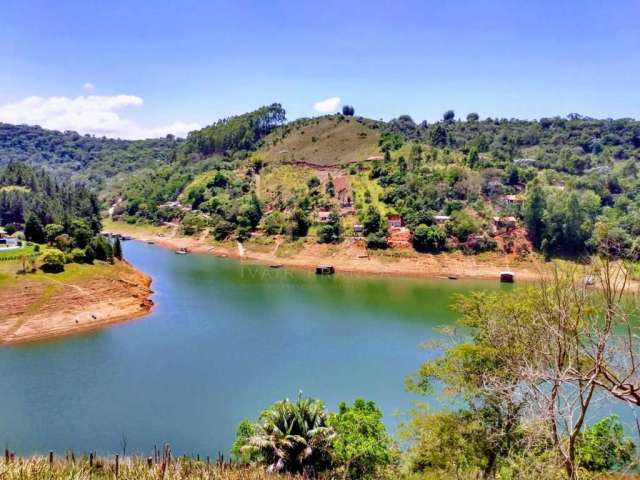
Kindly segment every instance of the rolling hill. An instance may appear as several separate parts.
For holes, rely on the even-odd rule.
[[[326,116],[318,118],[300,120],[289,124],[274,131],[264,139],[264,143],[258,154],[264,159],[265,163],[297,163],[320,167],[338,166],[365,160],[369,157],[380,155],[378,144],[380,137],[380,131],[376,122],[353,117],[335,116]]]

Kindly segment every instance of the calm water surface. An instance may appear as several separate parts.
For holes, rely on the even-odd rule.
[[[324,399],[331,410],[342,400],[352,401],[359,396],[375,400],[384,411],[386,422],[393,429],[398,419],[394,412],[407,410],[416,398],[403,390],[404,377],[414,371],[430,354],[419,343],[439,337],[436,327],[451,324],[454,318],[449,306],[453,294],[481,288],[504,288],[496,284],[350,276],[317,277],[311,272],[264,268],[204,255],[183,256],[138,242],[125,243],[125,256],[137,267],[153,277],[155,309],[148,317],[96,332],[53,341],[0,349],[0,443],[21,453],[74,450],[120,451],[124,434],[129,451],[148,452],[155,444],[172,443],[174,451],[205,454],[229,450],[237,423],[244,417],[254,418],[267,404],[285,397],[295,398],[298,391]]]

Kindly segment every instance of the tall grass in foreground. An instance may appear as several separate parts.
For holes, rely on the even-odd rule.
[[[90,480],[110,479],[127,480],[182,480],[187,479],[210,480],[298,480],[303,477],[268,474],[264,468],[228,463],[221,464],[215,463],[209,464],[189,458],[177,458],[170,461],[153,462],[141,457],[127,457],[120,459],[116,470],[115,458],[97,458],[91,467],[88,456],[76,460],[56,459],[50,464],[47,456],[35,456],[27,458],[15,458],[9,462],[0,460],[0,480]]]

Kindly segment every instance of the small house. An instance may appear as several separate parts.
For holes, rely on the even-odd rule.
[[[363,231],[363,225],[359,224],[354,224],[353,229],[354,233],[359,234],[361,234]]]
[[[326,211],[319,211],[317,214],[318,222],[321,223],[328,223],[331,213],[332,212]]]
[[[500,198],[505,204],[510,205],[522,203],[525,199],[526,198],[522,195],[504,195]]]
[[[388,214],[387,217],[388,224],[390,228],[400,228],[403,226],[402,217],[398,214]]]
[[[435,215],[433,218],[435,224],[440,225],[447,223],[449,220],[450,222],[451,217],[447,215]]]
[[[515,165],[528,166],[533,166],[536,164],[536,160],[532,158],[518,158],[514,160]]]

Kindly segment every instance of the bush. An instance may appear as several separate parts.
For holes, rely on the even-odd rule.
[[[227,238],[233,233],[235,229],[235,225],[225,220],[220,220],[214,227],[210,232],[216,240],[221,241]]]
[[[85,251],[82,249],[78,248],[74,248],[71,252],[69,256],[71,261],[74,263],[85,263]]]
[[[367,248],[374,249],[387,249],[388,245],[386,236],[382,233],[375,232],[377,233],[372,233],[366,236],[366,240]]]
[[[5,225],[4,228],[5,232],[9,235],[13,235],[17,230],[17,228],[15,224],[10,223],[10,224]]]
[[[586,428],[578,441],[576,455],[580,466],[590,471],[603,471],[618,470],[630,464],[633,459],[636,447],[630,438],[625,438],[622,424],[616,415],[610,415]]]
[[[113,257],[113,249],[109,242],[105,238],[101,236],[96,236],[91,241],[89,246],[93,251],[95,260],[106,261],[110,261]]]
[[[43,271],[50,273],[58,273],[64,271],[65,257],[64,252],[54,248],[52,248],[47,250],[42,254],[41,259],[41,267]]]
[[[286,220],[284,214],[277,211],[272,213],[265,217],[264,222],[264,229],[266,234],[271,235],[278,235],[284,233],[286,226]]]
[[[443,250],[446,245],[447,236],[444,230],[437,226],[428,226],[424,224],[420,224],[413,233],[413,245],[416,250],[424,252],[438,252]]]

